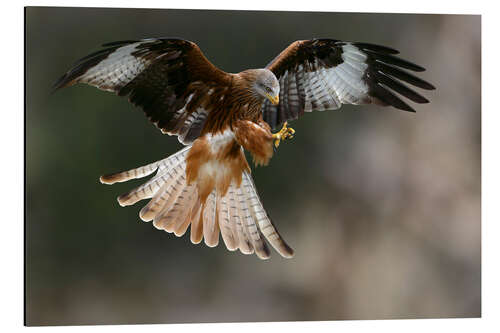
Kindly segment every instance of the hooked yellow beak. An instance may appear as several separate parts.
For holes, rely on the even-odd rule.
[[[267,98],[270,100],[273,105],[278,105],[279,103],[279,95],[273,96],[272,96],[268,94],[266,94]]]

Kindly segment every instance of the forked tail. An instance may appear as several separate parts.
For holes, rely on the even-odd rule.
[[[186,177],[186,159],[190,146],[162,160],[131,170],[99,177],[103,184],[113,184],[143,177],[153,174],[156,170],[156,174],[145,183],[117,198],[120,205],[125,206],[132,205],[143,199],[152,199],[140,211],[139,216],[144,221],[152,221],[155,227],[174,234],[179,237],[185,234],[190,225],[190,238],[193,243],[198,244],[204,239],[205,244],[211,247],[217,246],[219,241],[219,231],[228,250],[233,251],[238,249],[245,254],[251,254],[255,252],[259,258],[266,259],[270,257],[270,251],[263,237],[284,257],[289,258],[293,256],[293,251],[281,237],[263,207],[252,179],[248,171],[243,172],[240,187],[233,180],[223,197],[214,188],[203,203],[200,199],[197,187],[195,183],[188,184]]]

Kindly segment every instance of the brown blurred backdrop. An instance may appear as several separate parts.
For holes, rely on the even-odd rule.
[[[481,131],[480,16],[373,14],[66,8],[30,8],[26,9],[26,315],[27,325],[54,325],[309,320],[474,317],[481,316],[480,163]],[[102,174],[139,166],[171,154],[181,147],[175,138],[164,136],[150,124],[140,109],[113,95],[87,86],[70,87],[51,95],[51,84],[79,58],[94,51],[104,42],[162,36],[179,37],[195,41],[213,63],[229,73],[263,66],[290,43],[298,39],[324,37],[381,44],[401,50],[401,56],[429,69],[420,76],[436,85],[437,91],[424,93],[432,103],[418,106],[415,114],[371,106],[345,106],[339,111],[311,113],[290,125],[298,131],[293,141],[283,143],[269,166],[252,171],[263,202],[283,236],[297,252],[293,260],[282,259],[274,250],[269,261],[227,251],[221,243],[215,250],[160,231],[137,218],[141,204],[121,209],[114,198],[135,184],[101,185],[97,178]]]

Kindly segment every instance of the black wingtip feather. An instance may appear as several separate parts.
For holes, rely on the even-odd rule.
[[[124,44],[117,44],[123,42],[114,42],[115,45],[102,50],[97,51],[86,56],[80,59],[74,63],[73,67],[56,81],[53,85],[52,90],[52,94],[59,89],[72,85],[76,79],[87,72],[91,68],[96,65],[100,62],[105,59],[118,48]]]
[[[373,70],[382,72],[383,74],[391,76],[411,84],[417,87],[427,90],[433,90],[436,88],[432,84],[417,77],[402,69],[398,68],[394,66],[383,63],[374,63]]]
[[[355,42],[357,43],[351,43],[355,46],[362,49],[363,50],[368,50],[380,53],[391,54],[397,54],[401,53],[397,50],[384,46],[375,44],[359,42]]]
[[[414,109],[390,91],[389,87],[381,83],[374,83],[370,85],[370,95],[378,99],[382,102],[404,111],[412,112],[416,112]]]
[[[123,41],[119,41],[109,42],[101,45],[104,47],[118,47],[130,44],[139,42],[139,40],[121,40]]]
[[[426,83],[426,87],[423,89],[430,90],[435,90],[436,88],[435,86],[430,83],[423,81]]]
[[[421,104],[430,102],[426,98],[409,88],[400,82],[396,80],[382,72],[376,71],[373,74],[375,80],[380,83],[388,87],[394,91],[417,103]]]
[[[56,91],[57,90],[62,87],[63,83],[65,80],[67,76],[67,73],[65,73],[65,74],[61,76],[53,83],[52,88],[52,93]]]
[[[383,54],[367,50],[363,50],[373,59],[371,61],[392,65],[410,70],[417,72],[421,72],[425,71],[425,68],[413,63],[398,57],[391,55]]]
[[[104,54],[106,54],[108,55],[117,49],[117,47],[112,47],[114,48],[108,48],[100,50],[97,51],[83,57],[74,62],[73,66],[77,66],[82,64],[82,63],[86,61]]]
[[[64,86],[64,83],[67,76],[67,74],[64,74],[52,85],[50,94],[52,95],[57,91]]]
[[[422,104],[429,103],[428,99],[420,95],[397,80],[398,79],[405,82],[426,90],[434,90],[435,86],[407,72],[403,69],[419,72],[424,72],[426,68],[401,58],[394,56],[398,51],[387,47],[368,43],[352,43],[368,55],[367,63],[371,65],[371,71],[365,79],[372,81],[370,95],[382,102],[404,111],[415,112],[415,110],[391,92],[391,90],[409,99],[414,102]]]

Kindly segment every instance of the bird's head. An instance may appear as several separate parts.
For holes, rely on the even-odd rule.
[[[279,97],[280,87],[279,82],[273,72],[267,69],[257,69],[253,88],[256,93],[261,97],[269,99],[273,105],[277,105],[279,102]]]

